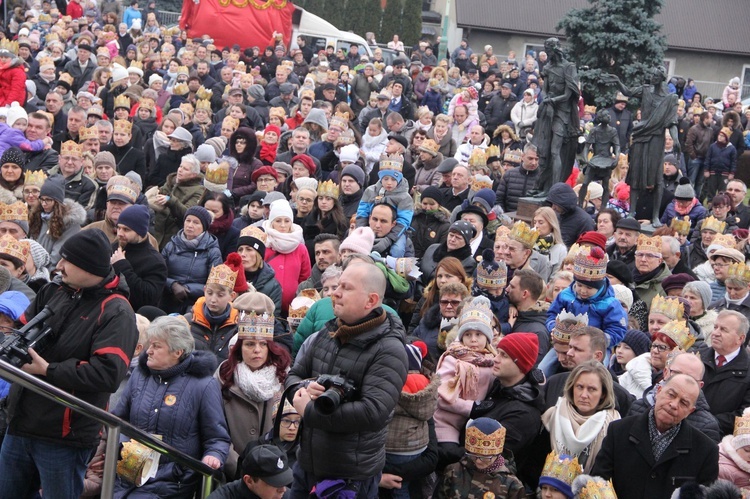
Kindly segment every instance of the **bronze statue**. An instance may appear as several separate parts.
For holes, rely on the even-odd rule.
[[[583,206],[589,183],[593,181],[600,181],[603,188],[602,207],[605,207],[609,199],[609,181],[612,171],[617,164],[620,152],[620,148],[618,131],[610,125],[611,118],[607,109],[600,109],[596,114],[594,121],[595,127],[589,132],[583,152],[579,162],[583,167],[585,175],[579,195],[579,203]],[[589,160],[589,154],[593,151],[593,156]]]
[[[539,157],[539,172],[535,188],[529,195],[544,198],[553,184],[565,181],[571,173],[575,159],[579,129],[578,102],[580,95],[579,81],[575,64],[564,59],[559,39],[553,37],[545,40],[545,50],[549,57],[543,71],[544,82],[543,87],[544,98],[539,108],[532,143],[536,145]]]
[[[678,95],[668,93],[666,70],[662,65],[653,69],[650,76],[650,84],[645,84],[631,88],[626,87],[616,75],[606,74],[601,77],[601,81],[606,84],[616,84],[621,92],[628,97],[637,97],[641,99],[641,120],[634,125],[631,137],[632,142],[629,152],[629,168],[626,180],[631,189],[631,216],[634,216],[638,199],[647,192],[654,195],[651,223],[654,228],[660,227],[659,214],[664,187],[663,172],[663,163],[666,128],[674,142],[675,154],[679,155],[679,146],[677,124]]]

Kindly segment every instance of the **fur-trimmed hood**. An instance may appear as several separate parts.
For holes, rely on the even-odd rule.
[[[217,366],[217,358],[211,351],[195,350],[190,354],[176,366],[165,371],[170,371],[178,366],[184,366],[183,370],[178,370],[178,375],[182,374],[192,376],[198,378],[211,377],[216,370]],[[148,352],[144,351],[139,357],[138,362],[139,369],[147,376],[152,375],[151,371],[147,365]]]
[[[444,158],[442,153],[438,152],[436,156],[433,157],[426,161],[422,161],[421,158],[418,158],[413,165],[415,169],[423,169],[427,171],[431,171],[435,169],[443,162]]]
[[[247,127],[239,127],[232,135],[229,140],[229,145],[230,155],[236,159],[240,163],[252,164],[257,148],[257,138],[253,130]],[[236,140],[241,137],[246,140],[246,147],[242,154],[238,154],[235,148]]]
[[[739,456],[732,443],[733,435],[725,435],[719,445],[720,461],[722,456],[731,460],[735,466],[744,472],[750,474],[750,464],[741,457]]]
[[[77,202],[71,199],[65,199],[63,204],[64,208],[63,222],[65,230],[66,230],[74,225],[82,226],[86,220],[86,210]]]
[[[431,216],[441,223],[450,222],[451,213],[444,207],[440,205],[439,209],[431,213],[429,213],[421,207],[415,207],[414,216],[423,216],[427,217]]]
[[[430,74],[430,78],[436,78],[439,73],[442,77],[443,82],[447,82],[448,80],[448,75],[446,69],[443,68],[439,66],[435,66],[432,70]]]

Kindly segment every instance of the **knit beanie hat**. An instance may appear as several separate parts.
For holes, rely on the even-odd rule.
[[[242,258],[237,252],[232,252],[228,254],[224,264],[237,274],[234,286],[233,291],[239,294],[246,292],[249,288],[247,281],[246,281],[244,269],[242,263]]]
[[[537,335],[533,333],[514,332],[503,337],[498,343],[497,348],[503,350],[515,363],[522,373],[527,374],[533,367],[537,359],[539,351],[539,343]]]
[[[51,259],[49,254],[45,248],[40,244],[36,241],[32,239],[22,239],[21,241],[29,242],[30,249],[30,253],[35,266],[38,269],[42,269],[47,267],[50,263]]]
[[[594,231],[587,231],[580,235],[577,241],[578,244],[581,245],[585,243],[591,244],[605,250],[607,238],[602,234],[598,232]]]
[[[479,296],[472,299],[464,308],[459,321],[458,340],[461,341],[465,332],[471,330],[479,331],[487,337],[487,342],[491,343],[493,339],[492,321],[493,315],[489,299],[483,296]]]
[[[342,147],[339,154],[339,162],[345,162],[354,163],[359,159],[360,151],[358,146],[354,144],[349,144]]]
[[[365,174],[361,167],[355,164],[351,164],[343,168],[341,175],[342,179],[345,176],[349,176],[353,178],[362,189],[365,184]]]
[[[89,229],[78,232],[68,239],[63,245],[60,252],[61,257],[72,264],[89,273],[103,278],[108,276],[111,270],[110,260],[112,252],[111,245],[106,235],[99,229]]]
[[[669,163],[673,165],[678,165],[677,160],[675,155],[673,154],[666,154],[663,159],[663,163]]]
[[[372,248],[374,244],[375,235],[373,231],[370,227],[359,227],[354,229],[344,241],[340,245],[339,251],[345,250],[349,250],[357,254],[369,255],[372,251]]]
[[[139,204],[135,204],[128,207],[121,212],[117,222],[118,224],[129,228],[135,232],[141,237],[145,237],[148,231],[150,219],[150,215],[148,207]]]
[[[712,291],[710,286],[707,282],[701,281],[693,281],[685,284],[682,291],[683,295],[687,292],[690,292],[700,297],[703,304],[704,311],[707,310],[712,300]]]
[[[194,154],[195,158],[200,162],[213,163],[217,158],[217,154],[215,148],[208,144],[203,143],[199,146]]]
[[[610,260],[607,264],[606,273],[616,278],[624,284],[624,285],[629,287],[633,282],[632,272],[628,266],[623,261],[617,260]]]
[[[674,198],[680,200],[691,200],[695,198],[695,192],[692,186],[688,177],[682,177],[679,181],[679,185],[675,189],[674,194]]]
[[[615,296],[620,303],[629,311],[632,307],[633,303],[633,294],[631,290],[625,286],[621,284],[616,284],[612,286]]]
[[[590,182],[588,188],[588,194],[589,200],[600,199],[603,195],[604,190],[601,184],[594,182]]]
[[[265,254],[267,238],[266,233],[261,228],[250,225],[241,230],[238,240],[238,247],[245,245],[250,247],[259,253],[261,259],[265,259]]]
[[[9,127],[13,127],[16,121],[20,119],[26,119],[28,122],[28,115],[24,108],[20,106],[17,102],[13,102],[7,111],[6,123]]]
[[[680,273],[676,274],[673,274],[664,279],[661,284],[663,290],[666,294],[671,290],[677,289],[681,292],[684,288],[687,283],[695,280],[693,277],[686,273]]]
[[[202,206],[192,206],[186,210],[185,216],[183,220],[187,218],[187,216],[192,215],[199,219],[203,227],[204,231],[208,230],[212,222],[213,218],[211,213]]]
[[[252,84],[247,90],[248,96],[255,100],[264,100],[265,91],[262,85],[258,84]]]
[[[647,334],[637,330],[629,330],[623,338],[622,342],[628,345],[634,352],[637,357],[649,351],[651,344],[650,339]]]
[[[108,165],[115,169],[116,169],[116,161],[114,156],[111,152],[107,151],[102,151],[97,153],[94,159],[94,166],[103,165]]]
[[[415,371],[420,372],[422,367],[422,362],[423,358],[422,353],[420,349],[417,345],[411,344],[405,344],[405,349],[407,354],[408,364],[408,371]]]
[[[278,200],[271,203],[270,208],[268,220],[271,224],[277,217],[286,217],[293,221],[294,217],[292,209],[287,200]]]
[[[24,169],[25,159],[24,153],[20,148],[16,147],[10,147],[3,153],[0,159],[0,166],[7,164],[14,164]]]
[[[471,204],[479,203],[486,213],[490,213],[496,202],[496,192],[489,188],[483,188],[476,192],[473,196],[471,200]]]
[[[475,230],[473,226],[467,221],[460,220],[453,223],[449,228],[449,232],[454,232],[460,234],[464,238],[466,245],[469,245],[471,240],[475,234]]]
[[[573,271],[575,280],[584,285],[597,289],[601,289],[606,282],[606,271],[608,260],[607,254],[599,247],[594,246],[587,250],[587,248],[581,248],[574,260],[574,267]]]
[[[421,199],[430,198],[437,202],[437,204],[442,205],[443,199],[443,195],[437,187],[433,186],[428,186],[421,194]]]
[[[65,188],[64,184],[62,180],[57,178],[50,178],[45,181],[40,190],[40,197],[48,197],[53,199],[59,203],[63,203],[65,199]]]
[[[17,321],[22,314],[23,314],[30,304],[30,300],[22,293],[18,291],[6,291],[0,295],[0,314],[3,314],[11,318],[12,320]]]

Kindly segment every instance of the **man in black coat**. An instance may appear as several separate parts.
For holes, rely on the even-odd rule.
[[[618,499],[669,498],[675,489],[690,481],[708,486],[718,478],[718,445],[684,421],[693,410],[700,391],[699,383],[689,376],[680,374],[674,376],[662,386],[657,388],[655,407],[647,413],[611,422],[590,474],[612,480]]]
[[[505,172],[501,179],[496,193],[497,197],[497,203],[502,207],[505,212],[517,211],[518,199],[525,196],[528,192],[534,188],[538,174],[539,161],[536,146],[529,144],[524,149],[522,164]],[[506,152],[506,159],[508,156],[508,152]]]
[[[612,126],[617,129],[622,153],[626,154],[629,149],[630,141],[633,125],[632,113],[627,108],[628,98],[618,91],[614,105],[606,110],[610,115]]]
[[[577,240],[579,236],[585,232],[592,231],[595,229],[593,220],[590,215],[577,204],[578,199],[573,189],[567,184],[563,182],[559,182],[550,188],[545,204],[552,207],[558,216],[563,241],[567,247],[571,247]]]
[[[487,106],[484,113],[487,121],[487,132],[491,135],[498,126],[511,121],[511,112],[513,108],[518,101],[516,97],[512,92],[512,85],[507,82],[502,85],[500,93],[495,95],[490,101]]]

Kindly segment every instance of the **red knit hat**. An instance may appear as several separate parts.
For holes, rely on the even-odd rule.
[[[239,294],[246,292],[249,288],[245,276],[245,272],[242,263],[242,258],[237,252],[228,253],[225,264],[238,274],[235,283],[233,291]]]
[[[595,231],[587,231],[580,235],[577,241],[578,244],[587,243],[592,244],[604,250],[606,245],[607,238],[602,234]]]
[[[513,361],[522,372],[526,374],[533,368],[538,356],[539,346],[537,335],[533,333],[514,332],[503,337],[498,343],[497,348],[503,350]]]
[[[253,172],[251,176],[251,180],[253,183],[257,183],[257,179],[262,175],[269,175],[273,176],[278,183],[278,174],[276,170],[272,166],[264,165]]]

